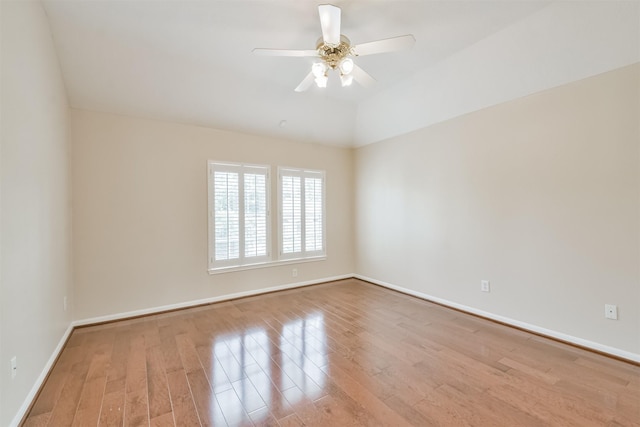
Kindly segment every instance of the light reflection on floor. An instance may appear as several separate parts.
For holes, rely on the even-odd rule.
[[[313,400],[322,396],[325,385],[326,375],[323,369],[328,369],[327,341],[323,313],[314,313],[305,317],[289,321],[283,324],[274,324],[256,327],[234,334],[228,334],[217,337],[212,349],[215,363],[209,379],[214,385],[217,401],[212,403],[222,409],[227,423],[232,424],[250,418],[256,421],[255,416],[262,414],[267,415],[270,408],[286,408],[305,400]],[[230,393],[233,389],[235,396]]]

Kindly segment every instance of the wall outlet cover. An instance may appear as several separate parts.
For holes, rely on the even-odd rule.
[[[490,281],[486,280],[481,280],[481,291],[484,292],[490,292]]]

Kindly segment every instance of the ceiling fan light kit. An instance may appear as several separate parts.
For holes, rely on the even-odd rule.
[[[341,83],[342,87],[349,86],[352,84],[353,80],[353,75],[348,74],[346,75],[342,74],[340,75]]]
[[[318,56],[323,61],[313,63],[312,68],[312,72],[315,77],[314,81],[318,87],[325,88],[328,80],[328,73],[329,69],[340,71],[340,75],[341,83],[343,87],[351,85],[353,81],[353,75],[351,75],[354,68],[354,61],[347,56],[353,54],[351,49],[349,40],[344,35],[340,35],[340,44],[333,46],[324,42],[323,38],[319,38],[317,48]]]
[[[340,69],[342,75],[346,75],[351,73],[353,71],[354,67],[354,63],[352,59],[347,57],[342,60],[339,65]]]
[[[364,43],[359,45],[353,46],[348,38],[340,33],[341,21],[341,9],[335,6],[327,4],[318,6],[322,32],[322,36],[318,41],[315,50],[262,49],[258,48],[253,50],[255,55],[273,56],[316,57],[321,60],[312,64],[311,71],[296,88],[296,92],[306,91],[315,81],[316,87],[323,88],[327,86],[329,69],[339,71],[341,84],[343,87],[351,85],[354,80],[365,87],[371,86],[376,80],[365,71],[356,65],[351,57],[396,51],[411,48],[415,42],[413,35],[407,35]]]

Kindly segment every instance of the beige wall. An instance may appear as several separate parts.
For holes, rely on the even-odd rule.
[[[63,308],[64,295],[72,297],[70,235],[70,188],[67,135],[67,102],[63,83],[45,14],[39,2],[22,2],[1,1],[0,6],[1,16],[1,81],[0,204],[1,208],[0,247],[1,252],[0,285],[1,316],[0,329],[0,425],[8,426],[28,401],[29,396],[71,322],[71,308],[66,313]],[[17,356],[18,370],[15,380],[10,378],[10,359]]]
[[[635,65],[492,107],[357,150],[355,158],[356,230],[356,271],[363,276],[496,315],[640,355],[640,273],[639,94],[640,66]],[[619,321],[604,319],[604,303],[618,304]],[[480,293],[480,280],[491,280],[491,293]]]
[[[80,320],[156,307],[353,273],[354,265],[352,223],[352,151],[348,149],[284,141],[193,126],[72,110],[71,115],[73,166],[73,195],[75,285],[77,304],[76,319]],[[208,159],[273,165],[272,190],[276,194],[275,166],[282,165],[327,170],[327,260],[212,275],[207,273],[207,163]],[[292,278],[292,267],[298,268],[298,277]],[[277,241],[276,227],[272,238]]]

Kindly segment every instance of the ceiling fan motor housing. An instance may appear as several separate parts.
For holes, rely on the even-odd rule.
[[[351,54],[353,54],[350,41],[345,35],[341,35],[339,45],[326,44],[321,36],[317,43],[317,49],[320,57],[327,65],[330,69],[336,69],[344,58]]]

